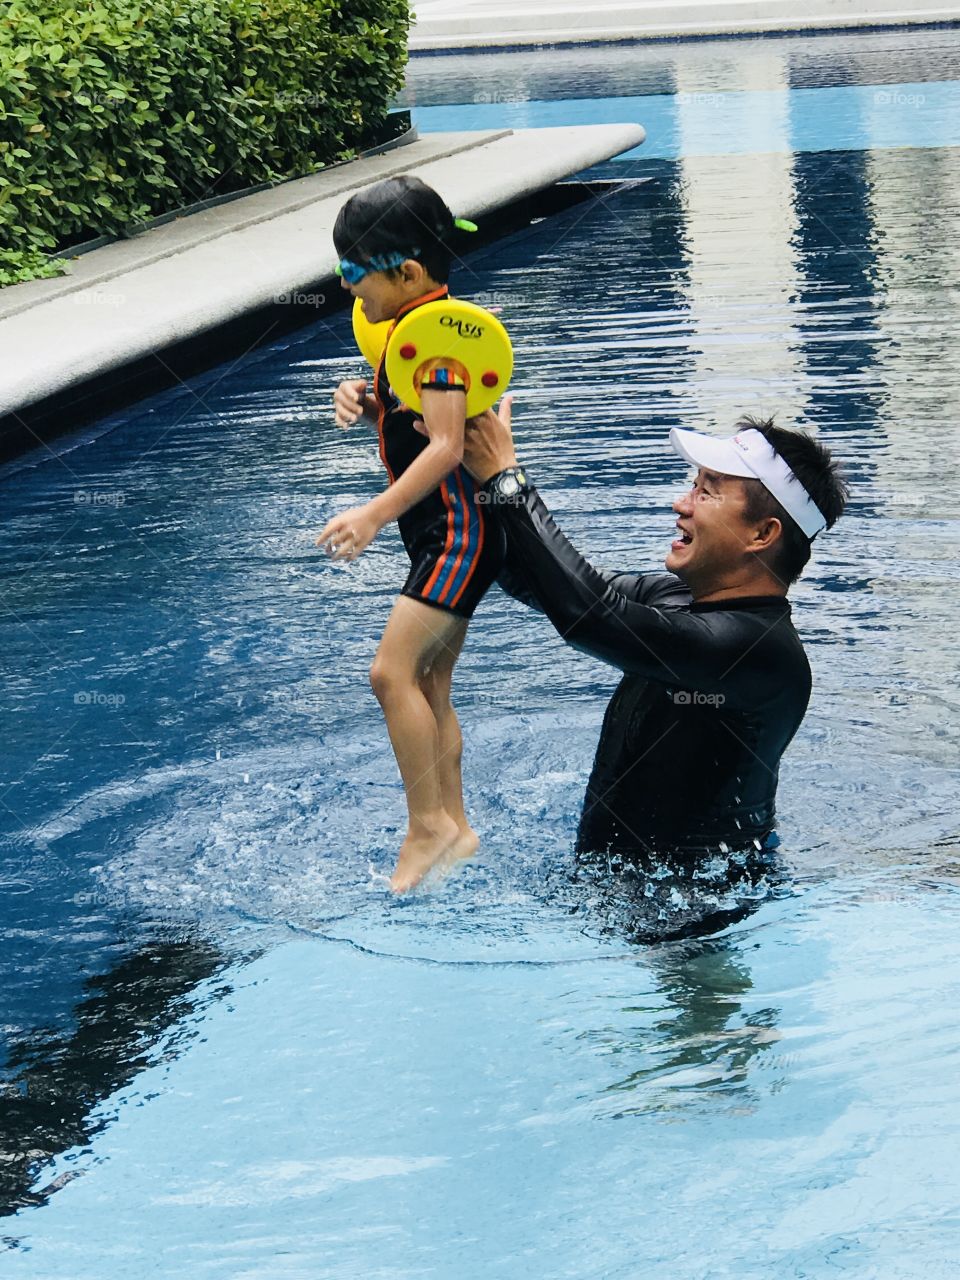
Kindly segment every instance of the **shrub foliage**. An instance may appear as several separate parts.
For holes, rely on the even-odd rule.
[[[50,272],[44,254],[99,235],[116,234],[137,222],[213,195],[316,171],[332,161],[353,155],[365,134],[382,122],[402,81],[409,21],[408,0],[85,0],[74,6],[55,0],[0,0],[0,283]]]

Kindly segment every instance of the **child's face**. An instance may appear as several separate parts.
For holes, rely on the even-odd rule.
[[[368,322],[375,323],[393,319],[402,306],[437,287],[420,263],[409,258],[394,272],[375,271],[369,272],[355,285],[348,284],[346,280],[341,280],[342,287],[354,297],[361,297],[363,314]]]

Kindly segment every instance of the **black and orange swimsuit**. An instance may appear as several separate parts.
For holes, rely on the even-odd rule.
[[[433,490],[397,520],[400,533],[412,564],[401,594],[468,619],[500,571],[503,559],[503,536],[498,525],[491,521],[483,504],[477,504],[477,488],[468,472],[460,465]],[[401,404],[388,385],[384,360],[381,356],[375,378],[380,454],[391,484],[401,476],[427,446],[429,440],[413,426],[417,415]],[[439,363],[421,386],[461,393],[463,389],[454,371]],[[394,324],[415,307],[448,296],[446,285],[410,302],[397,313]]]

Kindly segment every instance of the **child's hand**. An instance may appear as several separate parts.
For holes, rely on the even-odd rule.
[[[325,546],[333,559],[349,561],[355,559],[373,540],[382,527],[380,521],[369,511],[369,505],[350,509],[331,519],[318,537],[316,546]]]
[[[366,380],[351,380],[340,383],[333,397],[336,424],[343,429],[356,424],[364,414],[369,414],[372,403],[366,395]]]

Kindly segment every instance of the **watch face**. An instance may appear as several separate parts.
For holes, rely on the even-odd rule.
[[[513,473],[502,476],[498,486],[502,496],[509,497],[513,496],[519,492],[520,484],[516,476]]]

